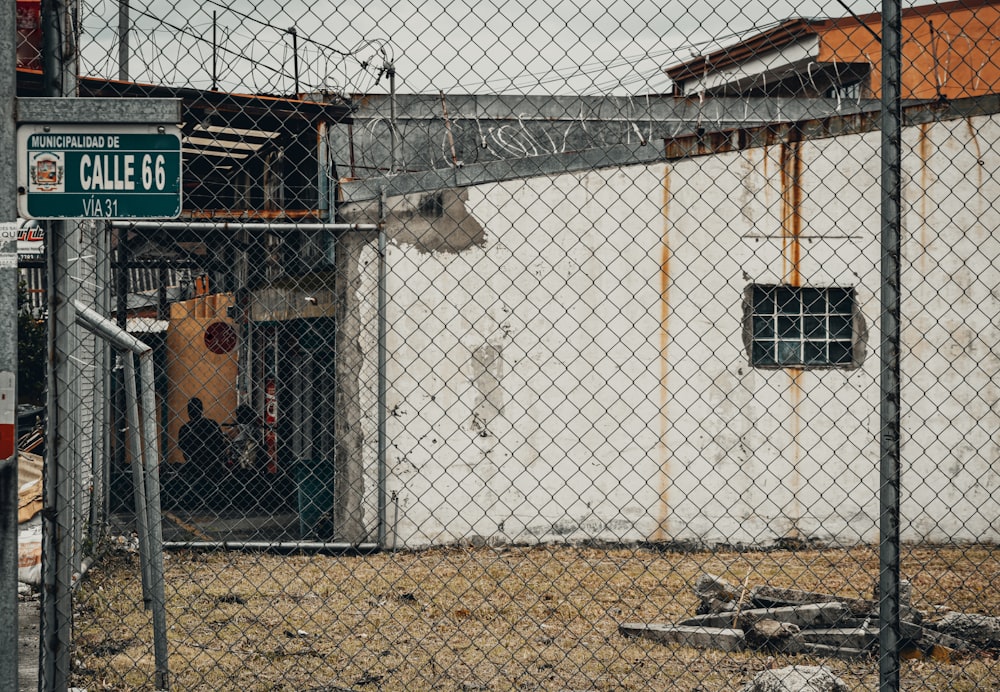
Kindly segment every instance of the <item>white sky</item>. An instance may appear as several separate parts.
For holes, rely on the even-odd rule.
[[[387,78],[375,84],[378,68],[386,59],[394,62],[399,93],[640,94],[664,90],[668,86],[661,69],[744,33],[793,16],[843,16],[848,13],[837,0],[792,2],[676,0],[504,0],[486,3],[475,0],[385,0],[328,2],[321,0],[260,0],[253,2],[226,0],[153,0],[145,4],[132,0],[131,77],[135,80],[205,88],[211,85],[213,10],[218,17],[220,89],[288,94],[294,90],[291,36],[284,29],[294,26],[298,34],[300,87],[303,91],[322,88],[347,93],[387,91]],[[117,0],[82,0],[81,17],[85,35],[81,41],[84,73],[111,77],[117,76]],[[868,0],[844,0],[857,15],[877,11],[881,5]]]

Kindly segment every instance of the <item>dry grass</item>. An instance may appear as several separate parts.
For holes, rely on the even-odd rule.
[[[705,570],[734,581],[830,592],[846,597],[869,597],[879,569],[876,549],[675,553],[639,548],[545,547],[447,548],[359,557],[302,556],[226,553],[175,553],[167,556],[167,587],[171,681],[173,690],[735,690],[768,665],[767,656],[750,652],[735,654],[655,644],[617,634],[622,622],[673,622],[693,614],[697,603],[690,584]],[[75,685],[90,689],[152,689],[153,663],[149,612],[143,610],[135,555],[115,552],[93,569],[79,591],[75,621]],[[928,613],[938,607],[992,614],[1000,613],[1000,548],[974,546],[908,548],[903,555],[903,575],[914,583],[914,605]],[[955,664],[903,661],[902,689],[979,690],[1000,688],[1000,666],[990,657],[976,656]],[[826,664],[855,690],[878,688],[878,662],[778,656],[771,665]]]

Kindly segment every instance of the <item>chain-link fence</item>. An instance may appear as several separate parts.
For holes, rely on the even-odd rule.
[[[998,401],[1000,286],[1000,3],[980,0],[884,8],[863,3],[389,3],[53,3],[53,11],[19,0],[19,95],[180,99],[182,211],[175,220],[46,221],[47,266],[21,269],[48,297],[35,311],[51,328],[45,509],[42,560],[42,687],[301,690],[764,689],[769,676],[794,689],[996,689],[1000,684]],[[113,193],[171,170],[112,152],[87,164],[92,201],[114,219]]]

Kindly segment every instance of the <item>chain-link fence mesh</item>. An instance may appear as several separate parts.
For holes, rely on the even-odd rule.
[[[764,689],[764,677],[811,676],[784,689],[856,689],[879,688],[880,498],[880,405],[887,400],[901,412],[900,675],[903,689],[996,689],[1000,684],[997,434],[1000,188],[1000,5],[984,0],[904,6],[901,11],[902,181],[895,193],[901,206],[901,391],[881,388],[882,14],[872,3],[366,3],[82,2],[47,29],[38,3],[18,1],[20,95],[54,94],[40,38],[76,48],[59,66],[59,88],[83,97],[180,98],[183,204],[178,220],[48,222],[47,302],[35,308],[52,328],[43,560],[43,675],[86,689],[689,690]],[[89,170],[97,204],[147,169],[116,167]]]

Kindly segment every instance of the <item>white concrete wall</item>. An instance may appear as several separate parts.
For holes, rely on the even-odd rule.
[[[904,353],[904,447],[903,493],[913,498],[904,505],[905,532],[913,539],[946,540],[954,536],[970,540],[995,541],[1000,530],[998,431],[1000,427],[1000,201],[1000,118],[994,115],[939,123],[908,132],[905,166],[910,182],[906,191],[904,229],[904,313],[912,319],[903,323]]]
[[[466,209],[485,230],[485,241],[460,251],[433,252],[406,242],[388,247],[388,493],[399,501],[388,510],[397,545],[415,546],[477,537],[498,541],[585,539],[660,540],[766,544],[786,537],[848,543],[877,540],[878,492],[879,270],[879,134],[871,133],[694,158],[678,162],[478,186],[468,190]],[[997,117],[979,117],[910,129],[905,133],[904,282],[904,539],[997,540],[997,424],[1000,282]],[[767,370],[750,368],[743,338],[743,293],[749,283],[855,286],[867,331],[867,355],[858,369]],[[371,362],[362,379],[371,387]]]

